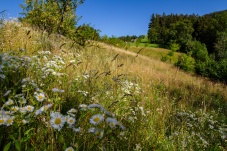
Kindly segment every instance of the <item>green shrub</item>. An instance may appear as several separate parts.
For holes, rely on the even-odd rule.
[[[179,57],[177,63],[174,64],[181,69],[183,69],[185,71],[189,72],[193,72],[195,68],[195,60],[191,57],[185,54],[184,54],[180,56]]]

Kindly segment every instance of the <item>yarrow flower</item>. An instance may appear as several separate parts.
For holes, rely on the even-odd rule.
[[[114,128],[118,123],[119,122],[115,119],[113,118],[109,118],[109,116],[106,120],[106,121],[111,128]]]
[[[43,101],[45,98],[45,96],[43,92],[39,93],[35,92],[34,94],[34,98],[35,97],[37,101],[42,102],[43,102]]]
[[[64,124],[66,120],[64,116],[60,113],[58,112],[53,112],[53,110],[50,114],[51,117],[50,122],[50,123],[53,128],[58,130],[59,132],[61,130],[64,125]]]
[[[90,123],[94,125],[96,125],[103,121],[104,119],[104,117],[102,115],[98,114],[94,115],[93,115],[90,120]]]

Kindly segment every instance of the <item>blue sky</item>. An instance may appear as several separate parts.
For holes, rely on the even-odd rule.
[[[157,13],[162,14],[164,11],[167,15],[171,13],[178,14],[190,14],[194,13],[197,14],[202,15],[213,12],[227,9],[227,0],[85,0],[84,4],[80,5],[77,10],[77,15],[82,17],[79,21],[78,25],[85,23],[89,24],[93,27],[102,31],[99,33],[102,35],[114,36],[135,35],[143,35],[147,34],[148,26],[152,13]],[[19,13],[23,11],[22,10],[19,5],[25,2],[22,0],[0,0],[0,12],[3,10],[7,10],[5,14],[6,14],[7,18],[12,17],[20,17]]]

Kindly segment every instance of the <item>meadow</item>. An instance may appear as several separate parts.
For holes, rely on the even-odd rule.
[[[1,90],[0,97],[0,150],[33,150],[37,151],[44,150],[50,151],[63,150],[69,151],[76,150],[80,151],[85,150],[125,150],[132,151],[169,150],[173,151],[184,150],[227,150],[227,88],[225,84],[211,81],[207,79],[183,72],[171,64],[163,62],[158,57],[150,58],[142,55],[143,49],[140,54],[127,54],[127,51],[117,51],[115,47],[92,41],[88,41],[84,48],[74,42],[60,35],[54,34],[49,35],[44,32],[13,20],[3,22],[0,28],[0,86]]]

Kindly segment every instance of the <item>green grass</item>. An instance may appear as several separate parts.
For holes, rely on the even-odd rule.
[[[174,56],[170,56],[168,55],[171,51],[167,49],[163,48],[158,48],[158,46],[157,44],[149,44],[152,45],[156,45],[157,47],[144,47],[143,45],[138,47],[134,47],[134,46],[128,48],[127,50],[130,51],[137,53],[139,52],[140,55],[143,55],[153,59],[160,60],[161,60],[163,56],[164,58],[166,55],[167,59],[166,61],[170,63],[175,63],[178,59],[178,58],[180,55],[181,54],[176,52],[172,55]]]
[[[142,43],[130,42],[130,46],[141,47],[151,47],[158,48],[161,46],[158,44],[154,44],[146,43]]]
[[[0,87],[1,91],[0,98],[0,150],[45,150],[49,151],[56,150],[67,150],[70,146],[75,150],[129,150],[161,150],[226,150],[227,118],[227,90],[226,85],[219,83],[214,83],[206,79],[193,76],[180,71],[171,64],[160,62],[160,56],[168,54],[168,50],[159,48],[145,48],[139,53],[152,58],[148,59],[127,54],[123,51],[119,52],[113,46],[109,49],[104,48],[96,42],[88,44],[84,47],[77,46],[74,41],[53,34],[48,36],[45,32],[41,32],[28,26],[13,22],[9,22],[0,29],[0,70]],[[130,47],[130,51],[137,52],[142,48]]]

